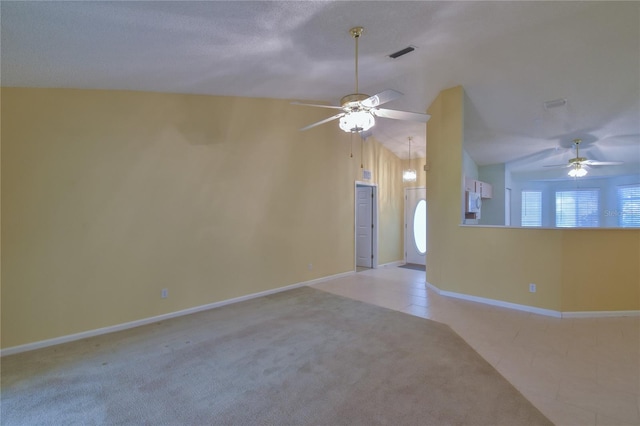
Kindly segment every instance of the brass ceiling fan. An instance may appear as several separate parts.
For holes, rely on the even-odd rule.
[[[335,109],[340,109],[340,113],[302,128],[299,130],[304,131],[325,123],[338,119],[340,128],[345,132],[356,133],[367,131],[375,125],[375,117],[426,123],[430,117],[426,114],[378,108],[379,106],[403,96],[400,92],[393,90],[385,90],[373,96],[359,93],[358,84],[358,42],[364,31],[364,27],[355,27],[350,29],[350,34],[355,40],[355,92],[342,97],[340,102],[341,106],[333,106],[310,104],[298,102],[292,102],[293,104],[306,106]]]
[[[590,160],[585,157],[580,157],[579,148],[582,141],[581,139],[574,139],[573,143],[576,149],[576,157],[569,159],[568,163],[559,165],[547,165],[543,167],[560,168],[569,168],[571,169],[568,174],[572,177],[581,177],[586,175],[588,166],[607,166],[622,165],[624,162],[616,161],[600,161]]]

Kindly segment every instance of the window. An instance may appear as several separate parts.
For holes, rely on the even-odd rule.
[[[618,211],[614,212],[618,217],[618,225],[621,227],[640,227],[640,185],[626,185],[617,188],[617,193]],[[607,212],[606,213],[611,214],[611,212]]]
[[[599,216],[598,212],[599,206],[599,192],[596,188],[589,190],[583,190],[561,191],[556,192],[556,227],[599,227]]]
[[[522,191],[521,212],[521,226],[526,227],[538,227],[542,225],[542,191]]]
[[[418,252],[422,255],[426,253],[427,246],[426,245],[426,212],[427,214],[426,205],[426,201],[423,199],[418,202],[414,212],[414,217],[413,221],[414,229],[413,228],[414,235],[414,239],[416,246]]]

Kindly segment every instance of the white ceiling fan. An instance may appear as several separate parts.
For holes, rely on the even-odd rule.
[[[351,36],[355,39],[355,92],[343,97],[340,102],[341,106],[333,106],[310,104],[298,102],[292,102],[293,104],[307,106],[342,110],[341,112],[333,116],[299,129],[304,131],[319,125],[338,119],[340,128],[347,133],[364,132],[372,128],[375,124],[375,117],[379,117],[393,119],[426,123],[430,117],[426,114],[378,108],[382,104],[392,101],[403,95],[399,92],[394,90],[386,90],[372,96],[359,93],[358,88],[358,41],[364,30],[364,27],[355,27],[350,29]]]
[[[568,175],[572,177],[582,177],[586,175],[588,166],[609,166],[622,165],[624,162],[616,161],[600,161],[590,160],[585,157],[580,157],[579,151],[579,147],[582,140],[580,139],[574,139],[573,143],[576,149],[576,157],[569,159],[568,163],[559,165],[547,165],[543,167],[560,168],[570,168]]]

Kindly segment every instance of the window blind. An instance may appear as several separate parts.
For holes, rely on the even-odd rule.
[[[521,212],[521,226],[526,227],[538,227],[542,225],[542,191],[522,191]]]
[[[618,225],[621,227],[640,227],[640,185],[627,185],[617,187],[617,193],[618,211],[614,213],[618,216]]]
[[[599,191],[596,189],[586,189],[584,190],[561,191],[555,192],[556,207],[556,227],[599,227]]]

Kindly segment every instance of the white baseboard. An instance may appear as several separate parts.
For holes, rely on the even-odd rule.
[[[427,281],[426,286],[438,294],[444,296],[495,306],[543,315],[558,318],[597,318],[612,317],[635,316],[640,316],[640,310],[614,311],[595,311],[573,312],[564,312],[551,310],[492,299],[442,290]]]
[[[562,318],[594,318],[617,317],[623,317],[632,316],[630,317],[640,316],[640,310],[629,310],[625,311],[586,311],[566,312],[562,312]]]
[[[439,288],[432,284],[427,281],[425,281],[426,286],[430,289],[438,294],[441,294],[441,290]]]
[[[35,342],[3,349],[0,349],[0,357],[38,349],[100,335],[124,330],[158,322],[215,308],[252,299],[273,294],[300,287],[312,285],[318,283],[351,275],[355,273],[353,270],[347,272],[319,278],[273,289],[221,301],[198,306],[182,310],[129,322],[59,337]]]
[[[453,298],[469,301],[500,307],[522,311],[559,318],[561,317],[561,312],[525,305],[481,297],[443,290],[428,282],[426,282],[426,286],[440,295]]]
[[[538,314],[552,317],[561,318],[561,312],[525,305],[518,304],[499,300],[486,298],[441,290],[440,295],[470,301],[500,307]]]

